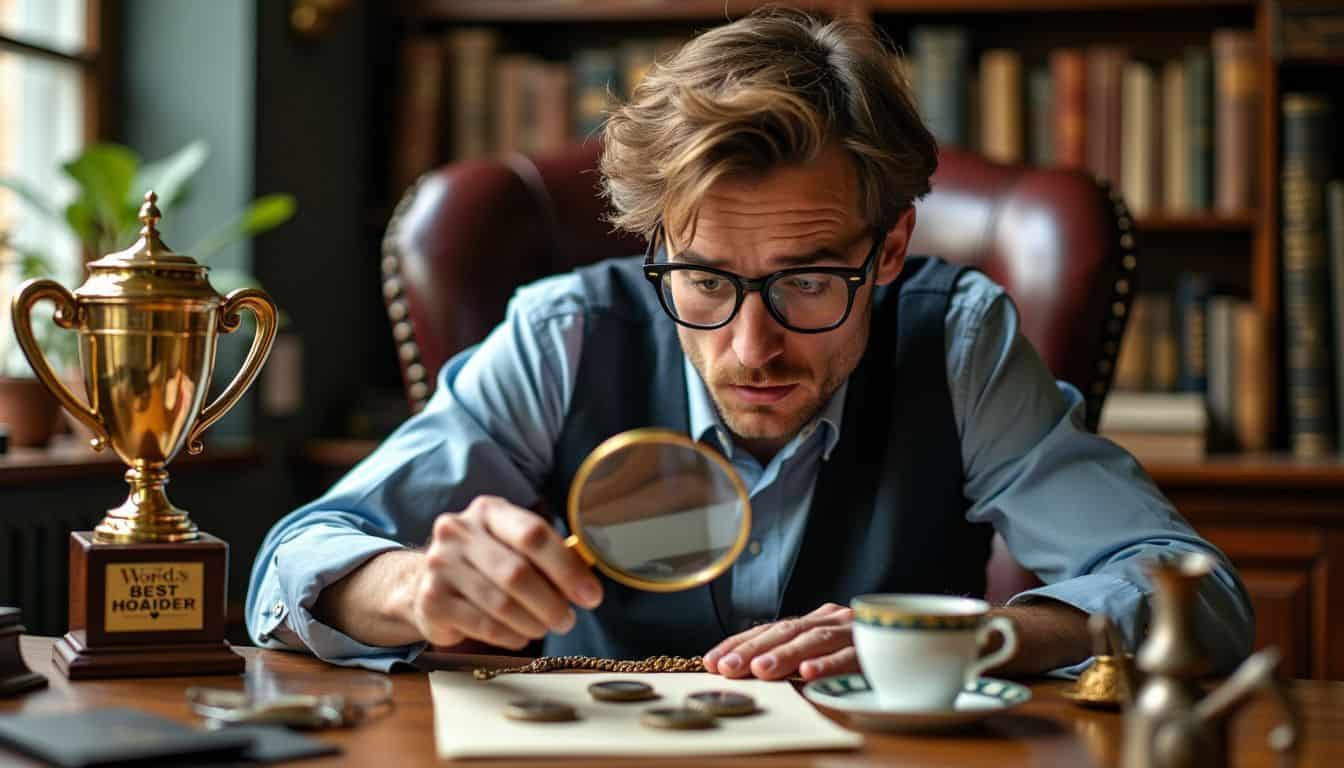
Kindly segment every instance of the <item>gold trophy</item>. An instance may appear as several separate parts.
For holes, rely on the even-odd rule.
[[[61,404],[94,434],[89,443],[96,452],[109,445],[127,466],[129,496],[91,531],[72,531],[70,543],[70,631],[54,646],[54,664],[69,678],[241,673],[245,662],[225,641],[227,543],[198,530],[187,513],[172,506],[163,490],[169,476],[164,466],[186,445],[190,454],[201,452],[200,435],[236,404],[258,374],[275,340],[277,311],[272,300],[259,289],[240,289],[221,297],[208,283],[207,268],[167,247],[159,237],[157,196],[150,190],[138,215],[144,226],[135,245],[88,264],[89,278],[73,294],[52,279],[25,281],[12,301],[14,333],[35,373]],[[80,356],[88,405],[80,401],[52,370],[35,341],[30,321],[32,305],[46,298],[54,302],[56,325],[78,332]],[[238,329],[241,309],[251,310],[258,321],[254,340],[243,366],[223,392],[207,405],[206,396],[215,362],[217,335]]]

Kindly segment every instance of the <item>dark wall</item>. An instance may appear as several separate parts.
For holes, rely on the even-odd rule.
[[[320,435],[344,435],[350,432],[351,415],[374,389],[387,384],[387,370],[395,371],[387,322],[381,304],[378,279],[380,222],[371,204],[370,135],[376,115],[370,114],[374,82],[369,61],[369,11],[359,2],[338,19],[328,35],[317,41],[302,40],[291,32],[287,23],[289,4],[259,1],[256,6],[255,192],[283,191],[296,195],[299,211],[292,222],[254,244],[254,266],[261,280],[290,318],[290,329],[302,345],[302,404],[296,413],[279,418],[262,413],[257,422],[259,435],[298,440]]]

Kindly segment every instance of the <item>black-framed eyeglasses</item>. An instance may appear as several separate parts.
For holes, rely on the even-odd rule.
[[[844,323],[851,311],[857,290],[864,284],[886,237],[880,227],[872,230],[873,243],[863,264],[858,268],[846,267],[810,266],[784,269],[756,279],[746,278],[725,270],[699,264],[654,262],[661,231],[660,227],[650,236],[643,272],[654,288],[666,313],[677,323],[690,328],[708,330],[723,327],[735,318],[748,292],[758,291],[769,314],[786,329],[800,333],[819,333],[833,330]]]

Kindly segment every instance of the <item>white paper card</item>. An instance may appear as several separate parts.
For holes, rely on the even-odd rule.
[[[521,756],[679,756],[740,754],[822,749],[856,749],[863,745],[863,735],[846,730],[828,719],[798,694],[790,683],[727,679],[707,673],[582,673],[506,674],[489,681],[477,681],[467,672],[434,671],[430,675],[438,757],[442,758]],[[655,729],[640,724],[641,713],[652,707],[680,706],[687,694],[706,690],[731,690],[751,696],[762,711],[750,716],[719,718],[714,729],[680,731]],[[575,706],[580,720],[563,723],[539,723],[512,721],[502,714],[508,702],[525,698],[549,698]],[[606,702],[594,700],[586,690],[592,682],[617,679],[639,680],[652,686],[661,698],[642,702]]]

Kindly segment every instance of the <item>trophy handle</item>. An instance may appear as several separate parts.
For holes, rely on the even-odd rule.
[[[231,292],[224,298],[220,318],[220,332],[231,333],[239,327],[241,319],[238,311],[250,308],[257,320],[257,329],[248,356],[239,371],[223,392],[202,410],[197,423],[190,433],[188,441],[188,453],[195,455],[202,451],[201,434],[231,409],[251,385],[259,373],[271,350],[277,331],[277,311],[273,300],[263,291],[253,288],[243,288]]]
[[[36,340],[31,327],[31,309],[39,301],[49,298],[55,306],[54,322],[61,328],[77,330],[78,306],[73,295],[65,287],[51,279],[30,279],[21,285],[11,304],[13,325],[18,342],[37,377],[62,406],[88,428],[94,435],[90,440],[91,449],[101,451],[108,441],[108,434],[97,413],[78,399],[53,371]]]

